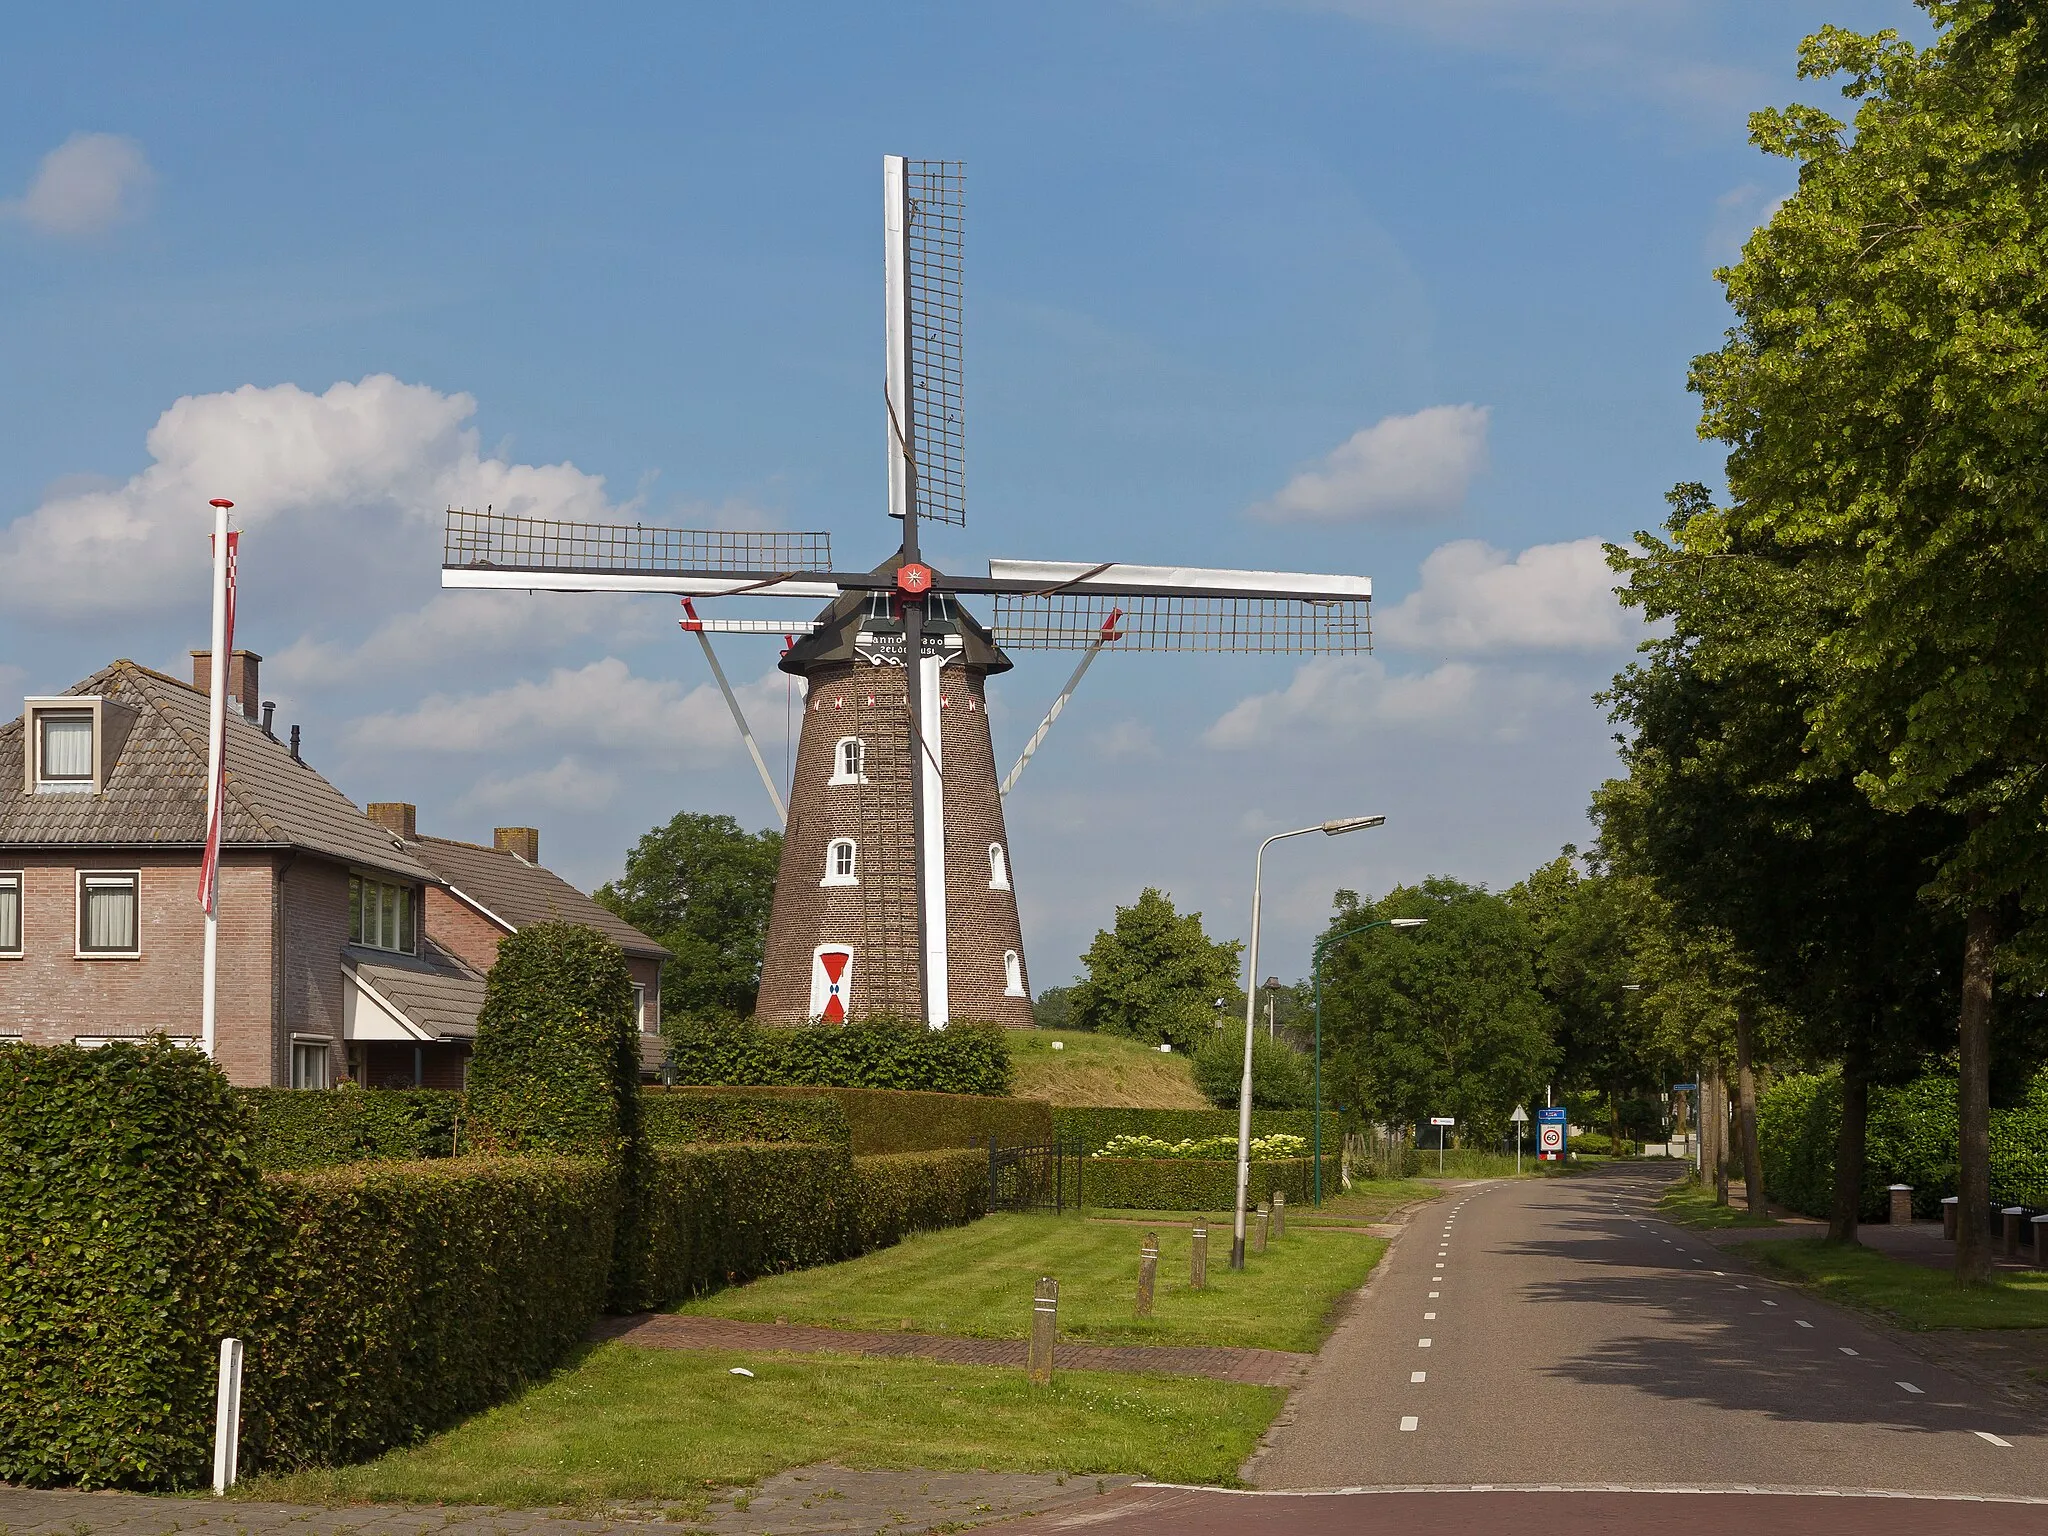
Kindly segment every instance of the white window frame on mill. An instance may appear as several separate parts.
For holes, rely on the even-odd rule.
[[[77,920],[75,930],[75,957],[81,959],[134,959],[140,957],[140,870],[101,870],[77,871]],[[125,892],[129,899],[129,942],[125,945],[95,945],[89,941],[93,892],[109,897]]]
[[[834,838],[827,845],[824,876],[819,883],[825,887],[850,887],[859,885],[857,844],[852,838]]]
[[[1005,988],[1004,995],[1008,997],[1027,997],[1028,992],[1024,984],[1020,955],[1014,950],[1005,950],[1003,958],[1005,977]]]
[[[828,781],[829,785],[863,785],[869,782],[865,772],[865,741],[857,736],[845,736],[836,741],[833,753],[833,772]]]
[[[25,870],[0,870],[0,959],[19,959],[25,956]]]
[[[998,843],[990,843],[988,850],[990,869],[989,889],[1007,891],[1011,889],[1006,853],[1002,845]]]

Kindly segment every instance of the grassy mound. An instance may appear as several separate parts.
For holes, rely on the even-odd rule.
[[[1195,1085],[1191,1058],[1181,1053],[1166,1053],[1124,1037],[1069,1031],[1038,1030],[1008,1032],[1014,1071],[1012,1092],[1015,1097],[1044,1101],[1057,1106],[1128,1108],[1204,1109],[1214,1107]]]

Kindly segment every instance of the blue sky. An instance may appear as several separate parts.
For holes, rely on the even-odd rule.
[[[309,757],[354,799],[412,799],[428,831],[486,840],[494,823],[538,823],[546,861],[587,887],[615,875],[633,837],[681,808],[772,816],[696,655],[661,598],[533,598],[438,591],[439,511],[450,500],[684,525],[830,529],[840,562],[870,564],[894,545],[881,481],[879,157],[890,152],[968,162],[968,528],[933,541],[937,563],[965,570],[991,555],[1280,567],[1374,576],[1379,650],[1366,661],[1108,656],[1008,804],[1034,987],[1065,981],[1095,928],[1150,883],[1239,936],[1258,837],[1336,813],[1385,812],[1385,830],[1288,846],[1269,869],[1267,970],[1295,976],[1333,892],[1446,873],[1501,886],[1588,831],[1587,792],[1612,769],[1609,729],[1591,698],[1637,638],[1608,595],[1593,544],[1655,523],[1673,481],[1715,476],[1683,377],[1727,323],[1712,275],[1791,180],[1746,145],[1745,113],[1792,98],[1834,104],[1833,85],[1793,80],[1796,40],[1822,23],[1924,30],[1904,0],[1463,0],[1006,6],[493,7],[50,7],[13,17],[0,72],[0,688],[54,692],[120,654],[176,671],[205,631],[205,498],[233,496],[246,529],[241,639],[266,655],[264,692],[306,730]],[[1029,656],[997,686],[998,758],[1014,755],[1071,663]],[[768,641],[725,645],[771,759],[783,753],[786,690]]]

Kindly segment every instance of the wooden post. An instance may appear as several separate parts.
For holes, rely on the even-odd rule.
[[[2005,1257],[2017,1258],[2020,1250],[2024,1224],[2024,1209],[2018,1206],[2002,1207],[2003,1227],[2002,1234]]]
[[[2048,1214],[2034,1216],[2030,1222],[2033,1240],[2033,1264],[2036,1269],[2048,1270]]]
[[[1050,1385],[1052,1379],[1058,1291],[1058,1281],[1051,1277],[1042,1277],[1037,1286],[1034,1303],[1027,1367],[1029,1381],[1034,1385]]]
[[[1254,1252],[1263,1253],[1266,1249],[1268,1240],[1271,1212],[1267,1203],[1261,1201],[1256,1209],[1257,1225],[1253,1248]]]
[[[1141,1251],[1135,1315],[1140,1318],[1149,1318],[1152,1314],[1156,1273],[1159,1252],[1156,1234],[1148,1231],[1145,1237]]]
[[[1889,1187],[1889,1221],[1894,1224],[1909,1224],[1912,1218],[1912,1186],[1903,1184],[1894,1184]]]
[[[1191,1238],[1190,1289],[1199,1290],[1206,1288],[1206,1254],[1208,1233],[1205,1221],[1198,1219],[1193,1225]]]
[[[1286,1207],[1284,1191],[1276,1190],[1272,1194],[1271,1202],[1272,1218],[1272,1235],[1276,1240],[1285,1236],[1285,1219]]]
[[[1945,1240],[1952,1242],[1956,1241],[1957,1225],[1957,1196],[1948,1196],[1941,1200]]]

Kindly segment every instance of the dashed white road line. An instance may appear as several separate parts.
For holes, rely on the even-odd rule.
[[[1413,1371],[1410,1378],[1411,1384],[1423,1384],[1426,1380],[1426,1372],[1422,1371]]]
[[[1855,1349],[1847,1346],[1838,1346],[1841,1353],[1850,1356],[1858,1356],[1860,1352]]]
[[[1770,1307],[1775,1307],[1779,1305],[1776,1301],[1765,1299],[1763,1302],[1764,1305]]]
[[[1423,1314],[1423,1319],[1427,1321],[1432,1321],[1436,1320],[1437,1316],[1436,1312],[1432,1311],[1428,1311]]]
[[[1436,1291],[1432,1291],[1428,1293],[1429,1299],[1436,1299],[1440,1297],[1440,1292]]]
[[[2012,1448],[2010,1442],[1990,1432],[1980,1430],[1974,1432],[1977,1437],[1995,1446],[2003,1448]]]
[[[1400,1419],[1399,1428],[1402,1432],[1413,1432],[1419,1429],[1419,1418],[1415,1416],[1404,1416]]]
[[[1802,1328],[1810,1329],[1814,1326],[1811,1322],[1804,1319],[1795,1319],[1796,1325]]]
[[[1901,1380],[1894,1383],[1909,1394],[1924,1395],[1923,1390],[1913,1383]]]
[[[1432,1347],[1432,1341],[1430,1337],[1422,1337],[1418,1339],[1418,1348],[1428,1348]]]

